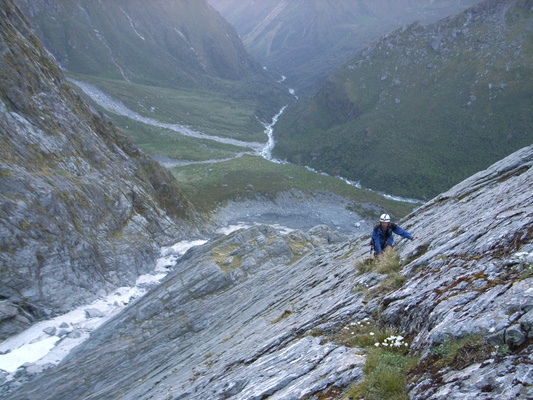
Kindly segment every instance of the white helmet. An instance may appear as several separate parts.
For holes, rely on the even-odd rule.
[[[385,222],[390,223],[390,216],[387,214],[382,214],[379,221],[381,222]]]

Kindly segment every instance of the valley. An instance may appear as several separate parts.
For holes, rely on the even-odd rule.
[[[275,156],[360,182],[363,186],[404,196],[428,200],[465,178],[533,141],[532,131],[533,51],[533,14],[530,1],[483,1],[463,11],[430,24],[413,21],[368,43],[364,49],[329,75],[316,94],[287,109],[277,125]]]
[[[401,197],[427,200],[473,173],[530,142],[528,95],[531,79],[527,2],[514,0],[507,5],[488,0],[481,2],[474,0],[396,3],[391,1],[287,2],[273,0],[259,4],[249,1],[211,0],[219,15],[206,0],[192,9],[180,1],[159,4],[148,12],[123,0],[103,6],[81,2],[77,10],[60,2],[54,10],[26,1],[21,2],[35,29],[71,79],[95,85],[139,115],[160,122],[145,124],[112,111],[105,111],[144,150],[169,166],[191,161],[228,160],[259,148],[265,141],[265,127],[283,107],[269,150],[275,158],[360,183],[363,187]],[[70,27],[69,16],[74,16],[84,28],[86,50],[81,54],[75,44],[84,39],[79,33],[66,42],[59,32]],[[195,20],[186,18],[187,12],[205,19],[206,28],[203,32]],[[63,26],[47,23],[60,16]],[[154,31],[152,23],[159,18],[160,31]],[[225,139],[214,142],[202,134]],[[393,167],[385,160],[393,156]],[[98,69],[93,60],[102,60]]]
[[[293,229],[309,229],[318,224],[323,224],[350,234],[363,233],[369,230],[379,214],[386,211],[398,218],[405,217],[417,204],[409,199],[393,198],[361,188],[356,184],[293,164],[288,164],[272,158],[270,154],[274,146],[272,130],[283,109],[274,116],[270,124],[263,123],[262,142],[246,142],[234,138],[240,136],[237,131],[227,137],[209,135],[179,124],[163,122],[140,113],[162,115],[151,111],[150,98],[144,97],[145,106],[134,111],[128,106],[137,106],[130,99],[136,86],[129,86],[129,97],[123,97],[120,101],[105,93],[95,85],[72,79],[72,83],[81,89],[80,93],[111,116],[120,126],[134,138],[141,148],[172,171],[181,189],[192,202],[197,210],[216,220],[215,225],[241,223],[252,224],[256,222],[283,225]],[[150,129],[152,133],[145,143],[138,131]],[[195,146],[200,150],[187,160]],[[303,198],[307,204],[299,207]],[[123,91],[115,91],[116,96]]]
[[[400,400],[476,400],[533,398],[533,195],[533,149],[531,131],[533,2],[529,0],[241,0],[86,1],[82,0],[0,0],[0,398],[8,400],[318,400],[335,399]],[[373,225],[384,212],[411,234],[397,235],[383,254],[373,255],[369,244]]]
[[[267,0],[259,2],[251,0],[209,0],[210,4],[235,27],[250,54],[269,70],[283,77],[300,98],[313,97],[331,73],[355,56],[374,40],[414,21],[426,24],[456,13],[480,1],[478,0],[447,0],[429,1],[421,0],[401,1],[379,0]]]

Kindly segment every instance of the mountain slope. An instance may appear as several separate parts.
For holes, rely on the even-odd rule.
[[[436,1],[418,0],[398,1],[384,0],[375,1],[361,0],[268,0],[264,1],[208,0],[229,21],[233,24],[241,36],[247,48],[253,56],[269,69],[287,76],[287,84],[296,90],[299,95],[313,95],[329,74],[360,51],[367,43],[384,34],[414,21],[431,22],[448,15],[456,13],[480,0],[449,1],[445,0]]]
[[[363,370],[366,355],[381,351],[398,363],[402,350],[376,349],[382,339],[392,336],[408,343],[410,355],[420,357],[419,364],[405,379],[412,398],[443,400],[494,398],[505,400],[533,397],[531,366],[533,314],[532,274],[533,248],[533,198],[529,189],[533,178],[533,146],[521,150],[472,177],[413,212],[402,224],[419,238],[411,242],[397,242],[396,250],[401,259],[390,272],[369,268],[367,244],[369,236],[350,239],[320,226],[306,232],[283,233],[263,225],[239,231],[191,250],[179,260],[165,282],[93,333],[88,340],[76,348],[61,364],[35,377],[21,370],[19,375],[29,380],[10,393],[8,384],[4,393],[5,400],[21,400],[31,398],[62,400],[73,399],[221,399],[242,400],[268,398],[274,400],[333,397],[341,398],[348,393],[350,383],[361,383],[369,369]]]
[[[69,310],[73,306],[93,299],[121,285],[134,282],[140,274],[153,270],[161,245],[194,235],[200,235],[204,223],[180,192],[170,174],[137,148],[110,120],[90,109],[71,89],[61,71],[30,30],[21,12],[11,0],[2,0],[0,24],[0,133],[2,140],[0,147],[0,261],[1,265],[0,302],[1,313],[0,338],[20,330],[34,319]]]
[[[310,101],[284,113],[275,129],[276,145],[273,155],[362,182],[364,186],[404,196],[428,198],[521,147],[531,143],[533,75],[531,59],[533,55],[532,1],[500,1],[488,0],[462,13],[427,26],[416,23],[384,37],[368,46],[358,57],[347,63],[328,78],[317,95]]]
[[[182,0],[157,0],[149,3],[137,0],[122,0],[110,2],[92,1],[30,1],[24,0],[20,2],[37,35],[64,69],[81,74],[129,81],[146,85],[168,88],[181,88],[212,91],[225,94],[229,98],[255,103],[259,115],[271,117],[286,103],[288,96],[247,53],[240,39],[232,27],[203,0],[199,1]]]

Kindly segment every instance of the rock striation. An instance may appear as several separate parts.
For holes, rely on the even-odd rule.
[[[91,109],[70,88],[62,72],[28,27],[23,16],[11,0],[1,0],[0,5],[0,134],[2,139],[0,149],[0,340],[24,328],[34,320],[70,309],[93,299],[120,285],[133,283],[139,275],[153,269],[161,245],[201,234],[203,222],[177,188],[170,174],[137,148],[109,119]]]
[[[424,373],[411,392],[415,398],[442,399],[494,398],[503,399],[532,397],[533,372],[531,368],[533,309],[533,195],[530,189],[533,179],[533,146],[529,146],[495,164],[490,168],[475,175],[418,209],[408,220],[405,228],[414,230],[420,238],[417,245],[410,244],[400,252],[406,259],[413,259],[402,272],[411,279],[400,289],[386,296],[382,301],[384,309],[380,319],[385,323],[399,327],[404,334],[413,338],[412,349],[423,354],[422,363],[432,364],[436,356],[435,350],[455,341],[483,338],[487,346],[495,349],[488,357],[463,365],[461,369],[445,368]]]
[[[362,321],[396,331],[410,343],[410,352],[421,357],[409,380],[411,399],[509,399],[533,397],[531,318],[533,307],[532,243],[533,199],[530,189],[533,178],[533,146],[528,146],[475,175],[416,210],[400,224],[418,237],[413,242],[397,242],[403,280],[400,286],[388,284],[386,273],[359,268],[368,260],[368,237],[347,237],[320,226],[306,233],[298,231],[283,233],[263,225],[219,237],[184,254],[163,283],[100,328],[58,365],[36,376],[22,368],[17,380],[4,384],[5,399],[174,399],[316,399],[330,390],[346,390],[347,385],[364,380],[365,351],[336,340],[344,329]],[[468,343],[463,348],[476,351],[448,362],[443,347],[453,342]]]
[[[393,284],[385,271],[364,268],[373,263],[368,254],[368,236],[349,237],[320,225],[306,232],[283,232],[263,225],[221,236],[191,250],[173,264],[166,280],[96,330],[58,365],[41,372],[25,364],[12,378],[0,376],[2,398],[14,400],[39,399],[69,400],[76,399],[322,399],[326,393],[344,393],[349,385],[365,380],[366,351],[340,339],[346,329],[364,321],[377,329],[394,330],[409,343],[409,352],[421,358],[409,378],[411,399],[502,399],[533,398],[532,346],[533,326],[533,194],[533,145],[520,150],[456,186],[414,211],[400,224],[418,238],[412,242],[398,241],[396,248],[400,273]],[[0,314],[3,335],[10,335],[38,318],[84,303],[118,285],[130,284],[138,275],[152,268],[160,244],[204,234],[203,223],[174,185],[168,173],[137,149],[111,122],[89,108],[70,89],[59,69],[31,32],[12,0],[0,0],[0,132],[2,136],[0,164]],[[71,340],[63,326],[46,333]],[[87,309],[87,318],[102,318],[98,309]],[[448,348],[460,344],[453,358]]]

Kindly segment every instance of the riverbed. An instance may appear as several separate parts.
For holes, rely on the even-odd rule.
[[[249,226],[256,224],[263,224],[272,225],[282,229],[297,229],[305,232],[318,225],[326,225],[331,229],[349,235],[369,234],[375,221],[369,221],[350,209],[351,201],[330,193],[306,193],[299,191],[280,192],[274,199],[265,198],[258,196],[254,200],[231,201],[225,206],[220,208],[213,215],[214,224],[218,227],[242,225]],[[370,211],[379,213],[378,206],[368,205]]]

